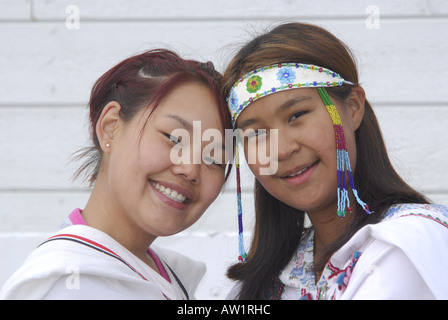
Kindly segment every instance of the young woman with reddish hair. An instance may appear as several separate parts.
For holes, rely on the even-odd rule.
[[[218,195],[227,176],[225,163],[221,158],[197,163],[186,161],[176,164],[170,159],[173,147],[181,145],[183,150],[190,150],[192,155],[204,150],[205,144],[193,145],[193,121],[200,121],[202,132],[208,129],[218,130],[224,137],[224,130],[232,126],[224,101],[220,100],[219,89],[220,75],[211,64],[182,59],[171,51],[159,49],[150,51],[128,58],[108,71],[98,79],[92,90],[89,104],[93,146],[80,154],[86,161],[76,175],[85,174],[93,187],[92,193],[84,209],[76,209],[66,219],[64,228],[38,247],[28,258],[22,267],[8,280],[1,293],[2,299],[191,299],[205,269],[204,264],[167,250],[149,248],[157,236],[170,236],[187,228],[196,222]],[[190,133],[191,140],[172,135],[178,128]]]

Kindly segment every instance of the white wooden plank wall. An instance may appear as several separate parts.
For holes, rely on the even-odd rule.
[[[448,107],[447,88],[448,62],[446,58],[448,47],[448,2],[443,0],[371,1],[357,0],[313,1],[285,0],[219,1],[199,0],[181,1],[69,0],[0,0],[0,254],[7,259],[0,266],[0,285],[21,262],[28,252],[47,234],[57,229],[62,219],[75,207],[83,207],[89,196],[89,189],[78,182],[72,183],[71,176],[79,164],[68,163],[71,153],[88,144],[88,132],[86,104],[92,84],[101,74],[124,58],[147,49],[165,47],[174,49],[186,57],[213,61],[221,72],[240,44],[258,32],[284,21],[306,21],[326,27],[349,45],[357,57],[364,87],[380,121],[391,157],[398,170],[409,183],[438,203],[448,204],[448,172],[446,166],[448,155]],[[195,226],[177,236],[159,241],[159,245],[165,245],[207,262],[209,272],[198,290],[198,298],[216,299],[225,297],[230,284],[224,277],[225,268],[233,262],[237,252],[235,237],[236,227],[235,187],[232,178],[220,197]],[[251,192],[252,184],[250,173],[246,171],[244,202],[246,214],[245,221],[250,225],[252,218]],[[76,13],[73,9],[79,9],[79,29],[70,29],[75,21],[68,16]]]

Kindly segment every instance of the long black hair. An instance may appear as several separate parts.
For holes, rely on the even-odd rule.
[[[240,299],[267,299],[278,281],[278,275],[291,259],[301,239],[304,229],[304,212],[290,207],[269,194],[259,182],[255,179],[255,210],[256,220],[253,238],[246,262],[233,265],[228,269],[228,277],[241,282]],[[357,68],[349,49],[336,37],[321,27],[299,23],[288,23],[279,26],[266,33],[255,38],[242,47],[230,63],[223,77],[223,95],[228,96],[231,88],[238,79],[252,70],[272,64],[287,62],[297,62],[325,67],[340,74],[343,78],[359,85]],[[429,203],[427,199],[404,182],[394,169],[389,159],[377,119],[367,99],[363,119],[355,134],[357,154],[354,178],[360,198],[368,204],[373,214],[367,216],[358,204],[353,213],[353,221],[342,236],[324,250],[320,260],[314,262],[315,271],[322,271],[329,258],[341,247],[363,226],[380,222],[391,205],[402,203]],[[340,101],[345,101],[351,92],[351,86],[327,88],[329,95]]]

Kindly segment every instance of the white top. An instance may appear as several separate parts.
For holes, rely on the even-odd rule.
[[[385,217],[380,223],[368,225],[362,228],[342,247],[331,257],[316,285],[313,270],[314,231],[312,227],[304,236],[294,257],[279,275],[282,289],[280,299],[437,299],[448,299],[448,281],[445,277],[448,266],[448,208],[440,205],[401,204],[393,206],[389,209]],[[230,293],[228,298],[235,298],[239,290],[239,284]]]
[[[64,228],[54,235],[58,238],[66,238],[46,242],[33,251],[23,264],[8,280],[0,293],[0,299],[188,299],[181,286],[187,290],[190,299],[194,299],[193,294],[205,272],[205,263],[194,261],[182,255],[166,249],[153,248],[165,267],[171,281],[168,281],[108,235],[94,228],[83,225],[75,225]],[[178,282],[170,267],[179,278]],[[71,236],[60,236],[68,233]]]

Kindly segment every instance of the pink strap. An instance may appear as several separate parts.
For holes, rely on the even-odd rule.
[[[69,218],[73,225],[87,225],[87,224],[82,216],[81,212],[82,211],[78,208],[71,212],[71,213],[69,216]]]
[[[158,268],[160,273],[167,281],[171,283],[169,276],[160,260],[155,252],[150,248],[149,247],[147,251],[152,258],[156,264],[157,268]]]

